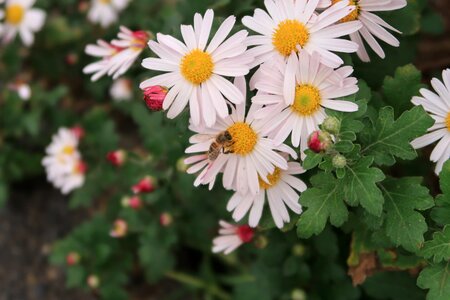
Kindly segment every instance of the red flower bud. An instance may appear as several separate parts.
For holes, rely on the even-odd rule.
[[[173,218],[171,214],[167,213],[162,213],[160,216],[160,223],[163,227],[167,227],[171,225],[173,221]]]
[[[167,88],[159,86],[152,86],[147,88],[143,91],[144,95],[144,100],[148,108],[153,111],[158,111],[162,110],[163,104],[163,103],[168,92]]]
[[[132,188],[133,193],[137,194],[142,193],[150,193],[154,191],[155,189],[155,183],[154,185],[155,180],[154,178],[150,176],[147,176],[144,178],[135,185]]]
[[[332,142],[331,135],[326,132],[318,131],[314,131],[310,136],[308,140],[308,148],[317,153],[319,153],[323,151],[325,151],[331,146]]]
[[[82,139],[85,135],[85,131],[81,126],[77,125],[73,127],[72,126],[71,130],[74,135],[79,139]]]
[[[119,167],[123,165],[126,159],[126,152],[122,150],[117,150],[108,153],[106,159],[114,166]]]
[[[66,262],[68,266],[73,266],[79,263],[81,256],[76,252],[70,252],[66,257]]]
[[[122,200],[122,205],[125,207],[129,207],[135,210],[139,210],[141,207],[142,209],[143,203],[139,196],[134,196],[132,197],[127,197]]]
[[[251,242],[254,236],[254,229],[247,225],[241,225],[243,226],[239,226],[236,230],[236,233],[239,237],[243,243],[247,243]]]

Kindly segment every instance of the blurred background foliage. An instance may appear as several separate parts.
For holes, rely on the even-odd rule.
[[[51,262],[65,266],[67,253],[78,252],[81,258],[80,263],[67,268],[67,287],[84,289],[106,300],[129,299],[128,292],[140,285],[159,286],[173,281],[180,283],[167,291],[161,299],[291,299],[295,300],[312,299],[348,300],[357,299],[425,299],[425,291],[416,287],[417,268],[424,261],[400,252],[402,267],[398,262],[387,268],[393,252],[378,253],[386,267],[367,279],[363,285],[354,288],[346,271],[353,262],[350,251],[352,227],[363,212],[356,210],[352,214],[353,225],[341,230],[328,226],[320,235],[307,239],[299,239],[290,225],[282,232],[274,228],[268,215],[264,217],[260,232],[253,245],[246,246],[229,256],[211,255],[211,239],[216,235],[218,219],[229,219],[224,206],[230,194],[217,186],[211,193],[205,188],[193,188],[193,176],[186,175],[180,160],[188,143],[187,114],[175,120],[168,120],[163,113],[150,113],[142,102],[138,83],[154,74],[136,64],[125,76],[134,80],[134,98],[128,102],[113,102],[108,91],[113,81],[106,77],[93,84],[81,69],[93,60],[84,53],[84,46],[99,39],[111,40],[117,33],[119,24],[132,28],[180,36],[179,24],[191,24],[194,14],[212,7],[216,13],[216,24],[231,13],[240,18],[251,13],[256,7],[263,7],[263,0],[134,0],[120,16],[120,21],[105,30],[88,22],[85,15],[90,2],[74,0],[38,0],[36,6],[45,9],[48,15],[44,29],[36,35],[36,44],[27,50],[17,41],[0,49],[0,205],[5,205],[11,187],[27,189],[24,182],[45,176],[41,163],[45,148],[59,127],[79,125],[85,129],[86,136],[81,145],[81,151],[89,166],[85,185],[67,198],[67,204],[74,210],[88,210],[89,219],[80,223],[65,239],[54,244]],[[425,0],[409,0],[406,9],[382,15],[388,22],[403,32],[400,48],[386,47],[386,60],[374,58],[371,63],[363,64],[354,56],[345,56],[347,63],[354,64],[357,76],[373,90],[359,99],[371,100],[374,107],[392,105],[397,115],[412,107],[409,101],[422,85],[422,75],[410,63],[416,60],[418,45],[424,35],[440,37],[444,32],[444,21]],[[130,187],[148,174],[158,179],[158,187],[155,192],[142,197],[146,208],[138,211],[121,205],[122,198],[131,194]],[[434,193],[438,190],[436,178],[432,175],[432,165],[424,160],[420,164],[403,162],[393,172],[404,174],[431,174],[426,180]],[[15,93],[6,87],[16,79],[30,83],[33,97],[25,103]],[[119,169],[108,164],[104,156],[109,152],[121,148],[129,152],[128,162]],[[129,223],[129,233],[124,239],[112,239],[108,233],[117,217]],[[160,225],[161,214],[171,215],[172,223],[166,226]],[[88,280],[92,275],[98,278],[98,285],[89,287]],[[398,94],[398,87],[408,86],[404,94]],[[150,50],[146,49],[141,57],[151,56]],[[440,70],[435,69],[429,75],[439,74]]]

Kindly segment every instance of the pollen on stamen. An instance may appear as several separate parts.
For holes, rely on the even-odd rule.
[[[233,153],[240,155],[246,155],[252,152],[255,147],[257,142],[258,136],[254,130],[247,123],[239,122],[233,125],[226,130],[230,133],[232,137],[233,143],[232,147]]]
[[[280,169],[277,167],[276,167],[273,173],[266,176],[269,182],[269,183],[266,182],[259,177],[258,179],[259,181],[260,188],[265,190],[269,189],[273,186],[277,184],[281,177],[281,169]]]
[[[214,68],[214,64],[211,55],[205,52],[198,49],[195,49],[183,57],[182,61],[180,66],[181,72],[185,79],[194,84],[198,85],[206,81],[210,78],[213,73]]]
[[[360,1],[358,0],[348,0],[348,5],[354,6],[357,8],[354,10],[349,14],[345,17],[338,21],[341,23],[343,23],[358,20],[360,13],[361,10],[358,2]],[[331,0],[333,5],[343,0]]]
[[[280,22],[278,26],[273,35],[272,40],[274,46],[279,53],[285,56],[289,56],[293,52],[298,52],[298,46],[304,47],[309,40],[310,35],[308,30],[305,25],[300,22],[296,20],[286,20],[281,22]]]
[[[320,109],[321,101],[321,96],[319,91],[316,87],[306,84],[304,85],[299,85],[296,87],[294,103],[291,105],[291,109],[298,114],[302,116],[310,116],[316,112]]]
[[[7,5],[6,12],[6,17],[5,15],[6,22],[11,24],[15,25],[19,24],[22,20],[24,16],[25,11],[23,7],[21,5],[17,4],[13,4],[8,6]]]

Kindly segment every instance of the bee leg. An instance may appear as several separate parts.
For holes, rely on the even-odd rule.
[[[229,148],[225,149],[223,151],[224,154],[230,154],[234,153],[234,150],[233,150]]]

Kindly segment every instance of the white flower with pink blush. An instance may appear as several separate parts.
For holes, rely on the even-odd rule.
[[[242,245],[246,243],[250,243],[253,239],[255,234],[254,230],[247,225],[233,225],[221,220],[219,223],[221,227],[219,230],[219,236],[213,240],[213,245],[212,252],[217,253],[223,252],[226,256],[232,252]]]
[[[105,75],[114,77],[112,79],[117,79],[126,72],[127,72],[142,52],[146,45],[150,37],[149,33],[142,31],[132,31],[122,25],[117,39],[113,40],[109,43],[103,40],[97,41],[97,44],[93,44],[87,45],[85,52],[91,56],[100,58],[101,60],[90,64],[83,69],[84,74],[93,74],[91,78],[92,81],[96,81]]]
[[[130,1],[131,0],[91,0],[91,7],[88,13],[88,18],[92,23],[99,24],[105,28],[118,21],[119,13],[127,7]]]

